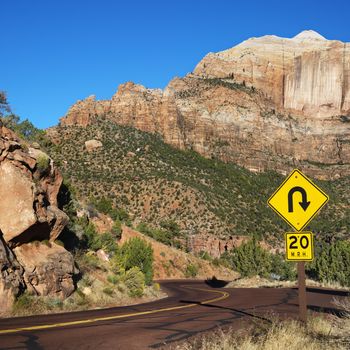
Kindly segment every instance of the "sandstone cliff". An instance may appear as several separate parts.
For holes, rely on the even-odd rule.
[[[115,123],[132,126],[142,130],[161,134],[166,142],[176,147],[193,149],[208,157],[218,157],[225,161],[232,161],[255,171],[274,169],[283,173],[298,166],[311,175],[322,178],[336,178],[350,173],[350,46],[346,43],[327,40],[315,32],[305,31],[291,39],[268,36],[250,39],[233,48],[217,53],[210,53],[199,63],[192,73],[183,78],[174,78],[163,91],[149,89],[129,82],[120,86],[111,100],[98,101],[92,96],[75,104],[61,120],[61,126],[77,125],[86,126],[99,117],[107,118]]]
[[[292,112],[299,111],[311,117],[328,117],[348,113],[350,109],[350,88],[349,84],[350,64],[350,45],[339,41],[331,41],[312,31],[305,31],[290,39],[282,38],[271,35],[250,39],[233,48],[217,53],[209,53],[196,67],[194,73],[201,76],[222,78],[233,77],[238,82],[261,89],[268,97],[272,98],[276,105]]]
[[[57,197],[62,181],[62,176],[54,166],[52,160],[43,152],[24,143],[10,130],[3,126],[0,119],[0,195],[1,199],[0,208],[0,313],[11,307],[15,297],[26,289],[38,295],[54,295],[60,297],[65,297],[74,291],[73,276],[75,270],[73,258],[68,251],[54,243],[68,221],[66,214],[57,207]],[[46,241],[45,245],[39,241]]]

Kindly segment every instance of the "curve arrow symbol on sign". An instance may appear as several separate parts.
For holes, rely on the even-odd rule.
[[[300,187],[301,186],[296,186],[291,189],[288,194],[288,212],[294,212],[293,207],[293,194],[296,192],[300,192],[302,196],[302,202],[299,202],[299,205],[304,209],[302,210],[306,211],[310,204],[310,201],[307,201],[307,194],[304,188]]]

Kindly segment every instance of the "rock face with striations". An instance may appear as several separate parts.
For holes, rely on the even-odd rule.
[[[350,174],[350,44],[326,39],[312,31],[305,31],[291,39],[277,37],[272,35],[250,39],[230,49],[216,53],[210,53],[195,67],[194,72],[183,78],[174,78],[164,90],[150,89],[129,82],[120,86],[111,100],[97,101],[91,97],[72,106],[65,117],[61,119],[61,126],[77,125],[84,126],[94,122],[98,116],[119,124],[133,126],[142,130],[161,134],[166,142],[183,149],[190,148],[208,157],[218,157],[225,161],[233,161],[253,171],[272,169],[284,173],[295,167],[300,167],[308,174],[321,178],[334,178]]]
[[[194,71],[196,75],[207,77],[234,77],[237,82],[262,90],[278,106],[291,111],[295,110],[311,117],[329,117],[338,115],[350,111],[350,45],[339,41],[330,41],[313,31],[305,31],[290,39],[282,38],[270,35],[259,38],[252,38],[233,48],[217,53],[210,53],[199,63]]]
[[[62,247],[53,243],[68,222],[68,216],[57,207],[57,197],[62,181],[62,176],[54,166],[52,161],[45,153],[26,144],[22,141],[10,130],[3,126],[0,119],[0,199],[0,260],[0,312],[6,312],[11,306],[16,296],[27,288],[39,295],[54,295],[60,297],[65,297],[74,291],[73,276],[76,272],[72,255]],[[47,240],[49,245],[43,245],[37,241]],[[34,241],[38,244],[30,243]]]

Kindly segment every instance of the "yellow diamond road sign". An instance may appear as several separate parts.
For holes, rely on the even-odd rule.
[[[287,232],[285,235],[286,260],[291,261],[312,261],[314,257],[313,240],[313,236],[312,232]]]
[[[327,202],[329,198],[325,193],[303,174],[298,170],[294,170],[268,200],[268,205],[291,226],[298,231],[301,231],[314,217],[318,212]]]

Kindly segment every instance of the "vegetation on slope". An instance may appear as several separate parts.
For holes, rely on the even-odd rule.
[[[60,165],[65,175],[72,183],[77,191],[77,197],[83,201],[87,198],[101,210],[107,212],[116,210],[125,214],[129,224],[134,224],[141,232],[166,244],[187,249],[186,238],[193,234],[204,234],[226,237],[234,235],[249,235],[258,240],[263,239],[273,246],[282,246],[283,233],[289,230],[288,226],[267,206],[266,201],[283,180],[283,176],[273,172],[255,174],[233,164],[227,164],[215,159],[207,159],[194,152],[178,150],[164,143],[159,136],[116,124],[100,119],[96,124],[85,127],[59,127],[57,131],[61,137],[55,145],[49,149],[52,156]],[[337,281],[343,285],[350,285],[349,266],[350,243],[342,240],[349,238],[348,229],[350,223],[349,200],[349,177],[334,181],[315,181],[332,199],[308,228],[316,234],[316,252],[319,257],[314,263],[306,265],[309,275],[322,281]],[[260,272],[261,277],[274,273],[284,279],[293,278],[295,274],[294,264],[284,262],[282,257],[265,252],[248,244],[225,254],[224,259],[231,267],[245,275]],[[99,139],[104,146],[90,153],[86,151],[84,144],[89,139]],[[328,246],[339,239],[343,241],[337,245],[337,249],[322,250],[323,245]],[[334,264],[335,259],[341,260]],[[258,263],[261,268],[256,270]]]
[[[233,164],[227,164],[215,159],[207,159],[191,151],[182,151],[165,144],[159,136],[116,124],[101,119],[96,124],[85,127],[58,127],[57,132],[60,137],[57,144],[49,149],[51,156],[59,163],[64,174],[72,183],[77,190],[78,199],[107,197],[111,199],[115,207],[125,209],[134,223],[144,222],[160,228],[159,222],[170,220],[176,223],[185,235],[203,233],[219,236],[242,235],[250,235],[267,240],[271,243],[282,240],[284,232],[289,230],[288,226],[277,217],[266,204],[268,198],[283,180],[283,176],[273,172],[255,174]],[[348,237],[348,228],[350,223],[349,192],[350,178],[345,178],[332,182],[316,181],[329,195],[331,200],[309,227],[314,232],[320,237],[329,242],[335,239]],[[104,144],[102,148],[90,153],[86,151],[84,145],[85,141],[96,138]]]
[[[239,247],[233,249],[229,252],[225,252],[222,257],[234,270],[240,272],[242,277],[249,277],[258,275],[262,277],[269,278],[273,275],[276,279],[285,280],[294,280],[296,277],[296,273],[295,264],[285,261],[285,260],[282,254],[273,254],[262,248],[254,238],[253,239],[243,244]]]

